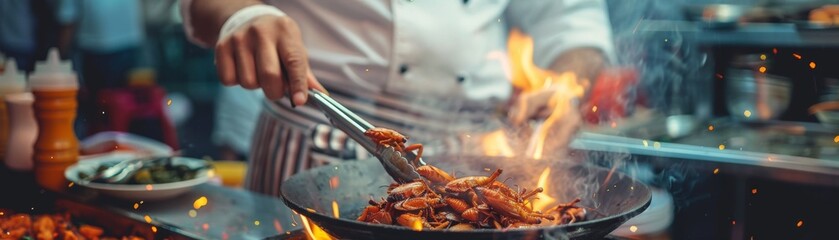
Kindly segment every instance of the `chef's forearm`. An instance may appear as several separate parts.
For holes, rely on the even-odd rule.
[[[262,4],[262,2],[257,0],[193,0],[189,7],[190,19],[189,25],[193,27],[194,31],[194,36],[200,40],[207,43],[215,43],[218,39],[219,32],[222,26],[229,17],[241,9],[251,5]]]

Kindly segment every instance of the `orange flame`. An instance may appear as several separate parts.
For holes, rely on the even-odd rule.
[[[309,221],[305,216],[301,215],[299,215],[302,220],[307,236],[312,240],[331,240],[334,239],[321,228],[314,223]]]
[[[423,227],[422,221],[418,220],[414,220],[412,223],[412,229],[416,231],[422,231]]]
[[[504,130],[500,129],[490,133],[482,137],[482,148],[487,156],[493,156],[512,157],[516,155],[513,149],[510,145],[505,134]]]
[[[508,49],[512,71],[512,84],[524,94],[540,90],[551,89],[556,90],[550,98],[548,105],[553,110],[541,127],[537,128],[531,139],[526,153],[536,159],[541,159],[544,151],[545,141],[548,135],[548,129],[552,129],[555,124],[571,111],[577,111],[571,107],[572,98],[583,96],[588,86],[588,81],[580,82],[576,75],[571,72],[557,73],[539,68],[533,61],[534,42],[532,38],[514,28],[510,33],[508,41]],[[526,107],[521,106],[522,111],[515,113],[519,119],[524,119]]]
[[[533,210],[542,211],[546,209],[550,205],[557,200],[544,193],[549,192],[549,177],[551,172],[551,168],[547,167],[542,172],[537,183],[537,187],[542,187],[544,191],[536,195],[536,199],[533,202]]]
[[[337,202],[333,200],[332,202],[332,206],[333,214],[335,218],[340,218],[339,215],[339,207]]]

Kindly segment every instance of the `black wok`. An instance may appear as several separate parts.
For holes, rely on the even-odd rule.
[[[610,174],[609,169],[583,164],[562,163],[555,161],[493,157],[439,157],[426,159],[445,159],[446,163],[431,161],[432,164],[458,176],[477,175],[488,175],[488,171],[499,167],[504,171],[499,179],[511,186],[517,185],[531,189],[536,187],[539,176],[547,166],[551,168],[546,194],[557,199],[554,204],[579,198],[583,201],[578,205],[588,208],[587,221],[564,225],[521,229],[484,229],[468,231],[443,231],[431,230],[415,231],[406,227],[374,224],[356,221],[362,209],[366,207],[371,196],[377,199],[386,195],[386,186],[393,181],[376,160],[349,161],[344,163],[316,168],[294,175],[283,183],[281,187],[283,200],[290,208],[310,219],[333,236],[342,239],[601,239],[629,219],[641,213],[649,206],[651,199],[650,189],[644,184],[617,172]],[[340,219],[333,217],[332,201],[338,202]]]

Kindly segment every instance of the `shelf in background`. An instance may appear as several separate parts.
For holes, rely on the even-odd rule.
[[[776,47],[839,47],[839,29],[799,29],[795,24],[789,23],[776,24],[772,23],[754,23],[742,24],[732,29],[716,29],[703,27],[707,25],[701,22],[656,20],[642,20],[636,28],[636,33],[648,34],[652,37],[668,38],[677,35],[701,45],[726,46]]]

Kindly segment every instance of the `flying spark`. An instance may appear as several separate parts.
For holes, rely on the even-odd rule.
[[[714,130],[714,126],[713,125],[709,125],[708,128],[709,131],[713,131]]]
[[[724,150],[725,149],[725,145],[723,144],[721,144],[718,146],[719,150]]]
[[[746,118],[749,118],[751,115],[752,114],[750,110],[745,110],[743,113]]]
[[[797,225],[795,226],[799,228],[803,226],[803,220],[799,220],[796,224]]]
[[[797,59],[800,59],[798,60],[802,59],[802,56],[796,53],[791,54]]]
[[[765,73],[767,69],[765,66],[761,66],[759,69],[759,70],[761,73]]]
[[[814,62],[810,62],[809,65],[811,69],[815,69],[816,67],[816,63]]]
[[[719,173],[719,168],[715,168],[713,171],[714,176],[715,175]]]

